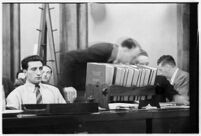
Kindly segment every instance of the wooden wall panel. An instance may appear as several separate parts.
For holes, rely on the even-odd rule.
[[[15,76],[16,74],[19,70],[21,66],[20,65],[20,55],[21,57],[20,52],[20,5],[18,4],[13,4],[13,25],[12,23],[13,31],[12,29],[13,40],[10,41],[13,42],[11,45],[13,52],[12,60],[13,66],[13,70],[12,68],[13,74],[13,79],[15,79]]]
[[[178,53],[177,59],[178,67],[186,71],[189,71],[189,56],[190,38],[190,5],[188,4],[178,4],[177,7],[177,31],[178,29],[177,36],[178,41],[177,48],[177,55]]]
[[[20,67],[20,5],[18,4],[3,4],[3,45],[3,76],[8,78],[12,80],[10,81],[14,81],[15,77],[16,74]]]
[[[69,3],[71,4],[60,4],[60,47],[60,52],[59,56],[60,60],[59,64],[61,65],[57,66],[61,69],[62,69],[63,59],[60,55],[64,53],[73,50],[81,49],[85,49],[88,45],[88,12],[87,3],[77,3],[73,4]]]
[[[88,47],[88,8],[87,3],[83,3],[85,4],[79,4],[77,8],[78,8],[78,48],[81,49],[86,49],[84,48]]]
[[[88,12],[87,3],[83,3],[81,4],[60,4],[60,39],[60,44],[61,52],[63,53],[72,50],[80,49],[84,49],[87,47],[88,41]]]
[[[61,29],[60,40],[61,52],[66,52],[68,51],[77,49],[77,8],[76,10],[77,5],[75,4],[61,4],[60,7],[61,7],[61,11],[60,16],[61,20],[60,25]]]
[[[3,51],[3,55],[2,59],[3,61],[2,65],[3,63],[3,70],[2,68],[3,75],[2,73],[3,77],[10,78],[11,76],[10,70],[11,68],[11,56],[9,55],[11,50],[11,45],[10,40],[11,42],[10,32],[11,28],[10,27],[11,22],[10,21],[10,5],[8,4],[4,4],[2,5],[3,13],[2,18],[3,18],[2,20],[3,24],[1,25],[3,25],[2,29],[3,31],[2,33],[3,37],[2,42],[3,40],[3,48],[1,49],[3,49],[2,53]]]

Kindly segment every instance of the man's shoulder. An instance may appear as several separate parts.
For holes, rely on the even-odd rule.
[[[63,53],[62,53],[60,58],[63,60],[64,64],[69,63],[74,63],[74,61],[76,61],[80,59],[80,56],[86,55],[87,53],[87,49],[84,49],[80,50],[73,50]]]
[[[21,85],[17,87],[13,90],[12,90],[8,96],[10,95],[14,96],[12,95],[16,96],[14,95],[20,95],[24,93],[24,91],[26,91],[25,85]]]
[[[95,46],[99,46],[108,45],[106,46],[110,45],[113,45],[113,43],[107,42],[97,42],[90,45],[92,46],[90,47]]]
[[[110,48],[111,47],[112,49],[113,45],[114,44],[107,42],[98,42],[100,43],[96,43],[90,46],[89,49],[95,49],[98,48],[96,49],[103,48]]]
[[[13,91],[19,91],[24,89],[25,88],[26,88],[25,84],[23,85],[21,85],[15,88]]]
[[[187,77],[189,77],[189,73],[183,70],[179,69],[178,72],[178,76]]]
[[[106,57],[110,57],[114,46],[114,44],[110,43],[102,42],[104,43],[98,43],[94,44],[87,49],[87,53],[88,53],[94,56],[100,56],[105,58]]]
[[[184,83],[187,82],[185,83],[189,82],[189,73],[180,69],[179,69],[175,79],[176,84],[177,83]]]
[[[46,88],[50,88],[54,90],[58,90],[59,89],[55,86],[50,84],[45,84],[41,83],[41,87],[42,86]]]

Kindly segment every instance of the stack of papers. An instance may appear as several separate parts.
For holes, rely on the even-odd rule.
[[[134,104],[132,103],[109,103],[108,106],[109,104],[109,109],[112,110],[120,110],[122,109],[127,110],[134,109],[138,109],[139,104],[135,103]],[[164,103],[159,103],[162,110],[163,109],[167,109],[182,108],[190,108],[190,106],[186,105],[177,105],[176,103],[172,102],[168,102]],[[153,106],[152,107],[149,103],[148,105],[142,108],[143,109],[157,109],[157,107]]]
[[[174,102],[166,102],[164,103],[159,103],[161,107],[161,109],[165,109],[178,108],[190,108],[190,106],[188,105],[178,105]]]
[[[152,107],[149,103],[147,106],[141,108],[144,109],[157,109],[157,107],[153,106]]]
[[[138,109],[138,105],[140,104],[125,103],[109,103],[108,106],[109,104],[109,109],[112,110],[118,110],[123,109],[127,110],[132,109]]]
[[[2,111],[3,114],[7,114],[18,113],[22,113],[24,111],[22,110],[6,110]]]

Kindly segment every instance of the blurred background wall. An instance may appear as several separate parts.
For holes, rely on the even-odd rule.
[[[94,43],[92,42],[100,41],[117,42],[119,38],[123,36],[132,37],[138,41],[144,49],[148,52],[150,59],[150,66],[156,66],[156,61],[161,55],[168,54],[172,55],[177,62],[177,8],[176,4],[102,4],[102,6],[95,4],[89,4],[89,43]],[[100,17],[99,21],[96,21],[98,17],[97,16],[101,16]],[[96,18],[92,14],[96,15]]]
[[[89,46],[93,43],[101,41],[112,42],[118,42],[119,38],[126,36],[127,37],[132,37],[137,40],[148,53],[150,57],[150,66],[156,66],[156,62],[159,57],[164,54],[170,54],[174,56],[175,60],[177,60],[177,8],[176,4],[116,4],[104,4],[88,3],[88,36]],[[38,43],[38,38],[39,32],[35,29],[39,29],[40,23],[40,17],[41,11],[39,8],[42,4],[21,4],[21,58],[31,54],[34,52],[34,45]],[[51,12],[52,24],[54,28],[58,30],[54,32],[54,36],[56,48],[57,51],[59,51],[59,14],[59,4],[50,4],[50,7],[55,7]]]

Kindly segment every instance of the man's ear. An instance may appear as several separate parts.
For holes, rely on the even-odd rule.
[[[27,71],[26,69],[25,69],[23,69],[23,73],[25,74],[26,77]]]
[[[25,69],[23,69],[23,73],[25,74],[25,80],[27,77],[27,70]]]

